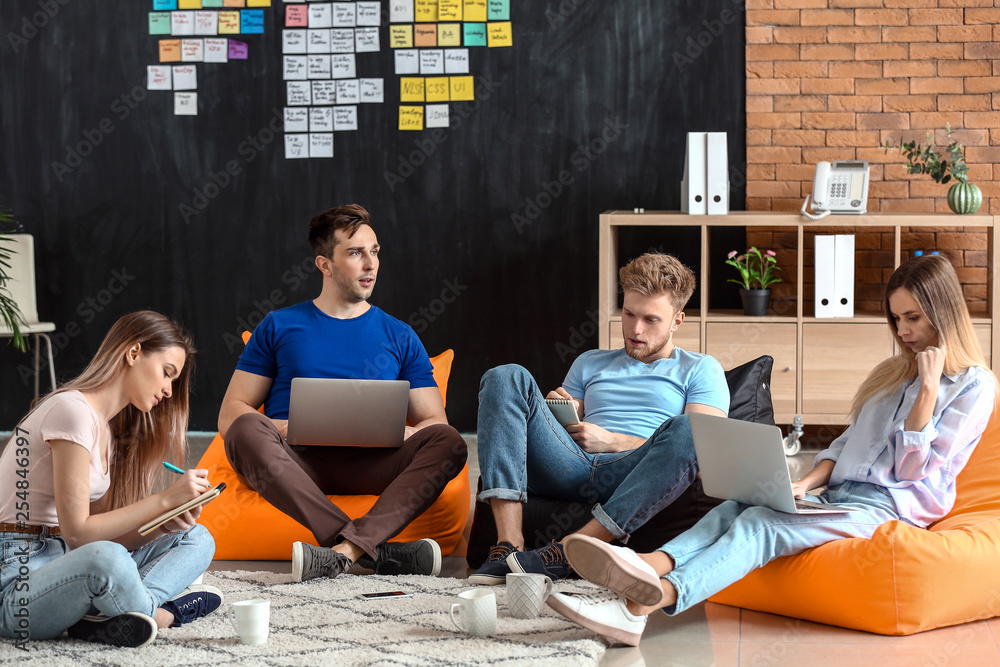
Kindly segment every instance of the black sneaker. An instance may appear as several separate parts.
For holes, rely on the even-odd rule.
[[[176,597],[159,606],[173,614],[176,620],[170,627],[177,627],[188,623],[196,619],[207,615],[218,609],[222,601],[222,593],[218,588],[208,585],[201,584],[189,586]]]
[[[549,545],[533,551],[517,552],[510,555],[505,561],[513,573],[534,573],[546,575],[554,581],[566,578],[574,572],[566,558],[561,544],[553,540]]]
[[[514,545],[505,541],[501,541],[490,549],[489,556],[485,563],[468,578],[469,583],[481,585],[499,585],[505,583],[506,574],[512,572],[506,561],[508,557],[518,551]]]
[[[377,574],[389,575],[412,574],[439,576],[442,560],[440,546],[432,539],[426,538],[412,542],[385,542],[377,546],[378,559],[374,560],[370,556],[366,555],[358,559],[358,564],[372,570]]]
[[[157,632],[157,627],[153,618],[136,612],[127,612],[120,615],[111,617],[87,615],[67,630],[69,637],[85,641],[105,644],[118,647],[139,648],[147,645],[155,639]]]
[[[351,568],[354,564],[352,560],[345,555],[328,548],[324,548],[301,542],[294,542],[293,546],[292,561],[292,578],[294,582],[301,582],[324,577],[334,578]]]

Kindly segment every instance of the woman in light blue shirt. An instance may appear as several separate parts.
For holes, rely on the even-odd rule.
[[[564,545],[567,558],[579,575],[610,590],[593,595],[575,596],[554,593],[549,604],[566,617],[594,631],[632,645],[638,644],[648,614],[659,608],[674,615],[716,593],[777,557],[794,554],[836,539],[854,537],[869,538],[885,521],[902,520],[922,528],[946,515],[955,503],[955,481],[981,437],[997,401],[997,381],[984,360],[954,269],[944,256],[932,255],[910,259],[896,270],[887,283],[885,304],[889,326],[901,352],[875,366],[853,400],[850,427],[816,458],[815,468],[792,485],[797,499],[816,487],[827,486],[813,501],[849,506],[856,511],[840,514],[796,515],[728,500],[707,514],[696,525],[651,554],[640,554],[581,536],[568,537]]]

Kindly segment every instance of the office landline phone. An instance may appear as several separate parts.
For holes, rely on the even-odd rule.
[[[862,215],[866,212],[869,178],[869,166],[867,161],[837,161],[833,163],[822,161],[816,165],[812,194],[807,196],[801,210],[801,214],[812,220],[818,220],[830,214],[847,214]]]

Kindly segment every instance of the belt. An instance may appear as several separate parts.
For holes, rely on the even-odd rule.
[[[31,525],[16,523],[0,523],[0,532],[16,532],[32,534],[42,534],[44,526]],[[62,533],[58,527],[48,527],[48,535],[53,536],[58,536]]]

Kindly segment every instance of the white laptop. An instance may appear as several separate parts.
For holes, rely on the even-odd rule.
[[[709,496],[748,504],[768,507],[781,512],[799,514],[842,513],[856,510],[847,507],[795,499],[789,474],[780,429],[775,426],[695,413],[691,413],[689,417],[704,492]]]
[[[358,447],[399,447],[403,444],[409,395],[409,382],[401,380],[373,380],[310,378],[293,378],[291,388],[288,421],[288,443],[294,445],[351,446]]]

